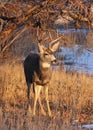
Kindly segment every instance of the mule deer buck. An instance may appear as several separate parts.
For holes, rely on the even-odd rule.
[[[24,70],[26,79],[27,87],[28,87],[27,91],[28,101],[28,108],[31,109],[30,106],[30,90],[31,84],[33,85],[33,89],[35,94],[34,104],[33,111],[34,116],[35,114],[37,101],[38,101],[41,109],[42,114],[45,115],[46,115],[46,113],[43,108],[43,104],[42,106],[40,95],[42,88],[44,88],[45,92],[45,94],[47,106],[49,116],[51,116],[51,112],[48,99],[48,91],[49,83],[51,79],[51,63],[56,62],[56,59],[54,55],[52,54],[57,50],[59,43],[60,42],[56,42],[51,45],[52,46],[48,48],[43,45],[44,44],[38,43],[38,46],[39,54],[37,53],[34,54],[34,53],[29,54],[26,58],[24,62]]]

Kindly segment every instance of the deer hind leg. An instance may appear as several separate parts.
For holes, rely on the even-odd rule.
[[[33,111],[33,115],[35,115],[36,107],[37,101],[39,101],[39,104],[42,112],[45,116],[45,114],[41,101],[40,94],[42,87],[43,86],[38,85],[34,85],[35,94],[34,105]]]
[[[45,91],[45,96],[47,105],[48,111],[49,116],[51,116],[51,112],[49,103],[48,96],[48,86],[46,86]]]
[[[27,107],[28,111],[31,112],[30,101],[30,91],[31,85],[28,81],[27,83],[27,87],[28,85],[27,92],[27,96],[28,100]]]

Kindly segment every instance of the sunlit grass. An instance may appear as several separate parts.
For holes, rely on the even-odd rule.
[[[63,123],[69,124],[74,119],[78,119],[78,121],[80,117],[83,113],[84,119],[86,122],[88,115],[93,114],[93,77],[87,75],[75,73],[67,73],[61,70],[53,70],[52,78],[50,82],[49,91],[49,99],[52,112],[53,116],[53,119],[50,124],[49,129],[51,130],[56,128],[57,130],[63,126],[59,124],[65,124]],[[26,94],[27,88],[25,80],[23,65],[14,63],[13,64],[7,63],[0,65],[0,120],[2,125],[0,126],[1,128],[6,126],[11,128],[17,127],[17,129],[22,129],[25,127],[29,128],[28,127],[32,128],[32,130],[37,130],[37,127],[41,128],[45,127],[46,123],[49,123],[49,118],[47,117],[42,117],[40,111],[40,109],[37,105],[37,117],[36,115],[34,122],[31,113],[29,116],[25,115],[26,111],[27,103],[27,98]],[[46,107],[43,92],[41,95],[44,107]],[[31,90],[31,106],[32,108],[33,100],[33,94]],[[89,118],[88,117],[88,122],[90,122]],[[93,119],[91,119],[92,123]]]

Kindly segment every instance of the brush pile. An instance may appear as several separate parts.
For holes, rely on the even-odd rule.
[[[21,36],[24,31],[30,27],[31,28],[36,28],[38,27],[44,30],[45,29],[53,28],[55,25],[55,20],[60,16],[69,22],[65,23],[63,24],[71,23],[73,24],[75,28],[81,28],[83,23],[84,27],[85,27],[85,25],[90,28],[93,27],[93,4],[91,0],[81,0],[77,1],[71,0],[60,0],[60,2],[59,2],[56,0],[34,0],[36,1],[28,0],[14,0],[6,1],[4,0],[0,2],[0,56],[2,57],[4,53],[5,53],[7,49],[11,48],[11,45],[14,44],[16,39]]]

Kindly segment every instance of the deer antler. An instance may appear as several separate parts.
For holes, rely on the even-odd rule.
[[[64,36],[59,36],[59,37],[49,43],[51,45],[52,45],[63,37]]]
[[[51,42],[49,44],[49,48],[50,48],[63,37],[63,35],[59,36],[58,34],[58,30],[56,34],[56,39],[53,39],[51,33],[49,31],[49,36],[51,40]]]
[[[41,41],[40,35],[40,31],[38,26],[37,31],[37,40],[40,44],[42,40]]]
[[[49,30],[49,36],[51,40],[53,40],[52,36]]]
[[[37,40],[40,44],[44,38],[44,41],[47,40],[47,36],[46,39],[44,37],[46,33],[47,32],[42,32],[38,27],[37,30]]]

